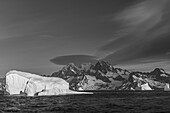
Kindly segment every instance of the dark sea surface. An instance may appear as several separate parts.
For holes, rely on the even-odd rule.
[[[52,96],[30,97],[18,96],[0,96],[0,113],[9,113],[13,112],[28,113],[170,113],[170,92],[104,92],[100,93],[84,95],[74,95]]]

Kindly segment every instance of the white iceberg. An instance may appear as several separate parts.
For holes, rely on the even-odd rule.
[[[141,85],[141,89],[144,90],[152,90],[148,84],[149,83],[144,83],[146,84]]]
[[[164,89],[164,91],[170,91],[170,87],[168,83],[166,83]]]
[[[6,75],[6,91],[11,95],[15,94],[19,94],[23,93],[27,95],[28,96],[41,95],[39,96],[48,95],[57,95],[74,94],[87,94],[87,92],[81,92],[71,91],[69,88],[69,83],[68,83],[64,80],[60,78],[54,77],[43,77],[38,75],[25,72],[17,71],[15,70],[11,70],[13,71],[9,71]]]

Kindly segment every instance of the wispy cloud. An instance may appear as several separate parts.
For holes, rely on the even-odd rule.
[[[168,54],[167,54],[170,50],[170,37],[169,39],[170,33],[170,18],[169,13],[170,15],[169,8],[170,2],[167,0],[146,0],[129,7],[126,9],[120,12],[115,15],[114,16],[112,20],[120,24],[121,28],[115,31],[117,32],[116,39],[115,39],[102,47],[99,50],[101,53],[109,51],[113,53],[107,55],[104,59],[114,64],[124,63],[125,62],[138,59],[149,58],[155,57],[156,59],[158,55],[160,59],[162,55],[163,56],[167,56],[163,58],[168,58]]]

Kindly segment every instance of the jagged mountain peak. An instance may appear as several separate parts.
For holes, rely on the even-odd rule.
[[[106,71],[112,71],[113,69],[113,67],[111,66],[112,65],[107,62],[103,61],[98,61],[95,65],[91,66],[91,69],[93,69],[97,71],[100,71],[105,74],[108,72]]]

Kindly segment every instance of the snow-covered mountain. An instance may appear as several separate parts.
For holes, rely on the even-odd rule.
[[[170,76],[170,74],[166,73],[163,69],[159,68],[156,68],[156,69],[150,72],[134,72],[130,73],[130,75],[127,81],[126,79],[121,86],[116,89],[121,90],[169,90]]]
[[[166,73],[164,69],[158,68],[150,72],[131,72],[125,69],[117,68],[112,67],[108,62],[100,61],[99,61],[95,64],[84,64],[80,67],[76,67],[74,64],[70,64],[59,71],[52,74],[51,76],[54,77],[58,77],[62,78],[68,82],[69,82],[69,88],[73,90],[169,90],[170,76],[170,74]]]
[[[84,64],[80,67],[76,67],[74,64],[70,64],[59,71],[52,74],[51,76],[54,77],[59,77],[65,79],[68,83],[69,81],[70,89],[75,90],[114,90],[116,87],[121,86],[121,85],[123,81],[128,79],[130,73],[129,71],[118,68],[115,68],[108,63],[103,61],[100,61],[93,65],[91,64]]]

